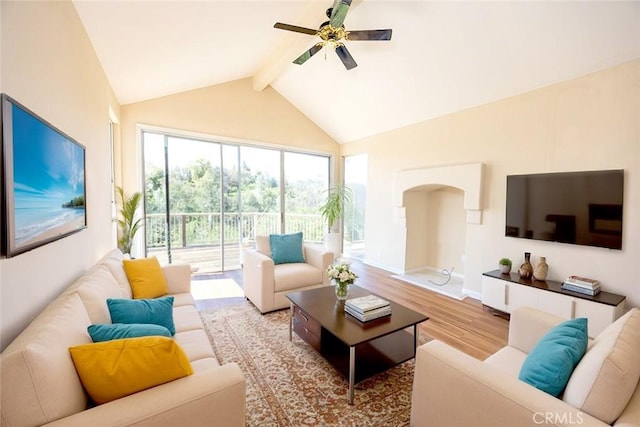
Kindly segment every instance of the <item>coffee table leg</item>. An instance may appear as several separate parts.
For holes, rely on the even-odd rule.
[[[289,323],[289,341],[292,341],[292,337],[293,321],[293,316],[294,308],[293,303],[290,304]]]
[[[354,402],[354,393],[355,371],[355,346],[350,346],[349,365],[349,382],[348,399],[348,403],[353,406]]]
[[[419,344],[419,338],[418,325],[416,324],[414,324],[414,358]]]

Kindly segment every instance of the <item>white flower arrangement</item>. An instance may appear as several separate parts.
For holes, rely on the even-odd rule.
[[[335,280],[338,284],[343,285],[349,285],[354,283],[358,276],[350,270],[350,264],[339,264],[337,265],[331,265],[327,268],[326,273],[328,278]]]

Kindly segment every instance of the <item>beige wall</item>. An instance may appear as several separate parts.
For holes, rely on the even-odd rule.
[[[264,143],[279,146],[289,146],[304,150],[326,153],[336,156],[339,152],[339,145],[271,87],[259,92],[253,90],[251,78],[247,78],[226,83],[132,104],[122,106],[123,181],[125,188],[140,189],[141,179],[139,142],[136,125],[150,125],[216,137],[220,140],[241,141],[252,143]]]
[[[4,348],[34,316],[80,274],[94,263],[112,247],[110,197],[109,107],[117,113],[119,108],[78,16],[71,2],[15,2],[2,0],[1,5],[1,76],[0,83],[2,90],[75,139],[86,147],[86,182],[88,228],[83,231],[10,259],[0,260],[0,277],[1,307],[0,314],[1,336],[0,347]]]
[[[395,271],[402,271],[404,264],[402,240],[396,237],[405,234],[403,219],[393,204],[393,177],[399,170],[479,162],[485,163],[482,224],[466,224],[466,247],[465,285],[470,291],[481,292],[481,273],[496,268],[499,257],[510,257],[516,267],[523,261],[523,253],[530,250],[535,264],[540,256],[546,256],[550,266],[549,279],[561,280],[569,274],[578,274],[599,279],[606,290],[626,295],[631,305],[640,306],[640,157],[640,59],[613,68],[507,99],[378,135],[342,146],[342,155],[368,152],[369,166],[366,230],[366,262]],[[507,174],[604,169],[625,168],[625,193],[623,250],[619,251],[504,237],[505,184]],[[417,238],[411,234],[407,239]]]

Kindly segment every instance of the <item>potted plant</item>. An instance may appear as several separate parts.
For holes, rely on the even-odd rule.
[[[500,270],[502,274],[506,274],[510,273],[512,265],[512,261],[508,258],[502,258],[499,260],[499,264]]]
[[[340,185],[327,189],[327,197],[324,205],[320,207],[320,211],[322,218],[328,223],[329,231],[325,237],[325,245],[330,251],[334,253],[334,257],[338,257],[341,252],[341,235],[339,231],[339,221],[342,217],[346,208],[352,201],[352,192],[350,188],[344,185]]]
[[[119,203],[117,223],[120,229],[119,232],[120,236],[118,240],[118,246],[124,254],[130,254],[135,235],[142,225],[142,218],[136,218],[137,211],[142,201],[142,195],[139,191],[127,196],[122,187],[117,186],[116,190],[119,196]]]

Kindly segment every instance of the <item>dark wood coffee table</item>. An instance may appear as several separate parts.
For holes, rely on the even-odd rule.
[[[344,302],[337,301],[333,285],[320,288],[290,293],[285,296],[291,301],[289,339],[292,340],[292,330],[316,350],[349,380],[348,403],[353,404],[355,383],[387,370],[415,357],[418,340],[417,325],[429,318],[390,300],[392,314],[386,317],[363,323],[344,312]],[[372,293],[353,284],[350,288],[349,298],[364,296]],[[413,327],[413,334],[406,329]]]

